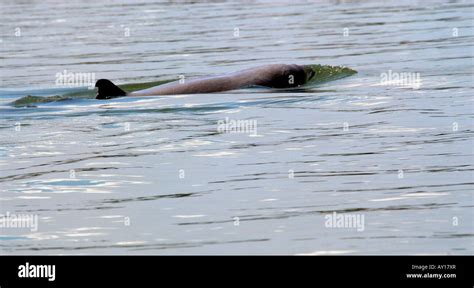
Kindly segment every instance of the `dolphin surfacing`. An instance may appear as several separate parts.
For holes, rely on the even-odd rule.
[[[98,88],[97,99],[109,99],[124,96],[145,96],[166,95],[191,94],[221,92],[255,86],[261,86],[273,88],[288,88],[301,86],[314,76],[314,70],[309,66],[305,66],[293,64],[271,64],[220,75],[187,79],[183,81],[175,81],[146,89],[128,93],[117,86],[107,79],[101,79],[97,81],[95,86]]]

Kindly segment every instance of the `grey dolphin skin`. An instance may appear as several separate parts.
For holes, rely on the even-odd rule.
[[[288,88],[301,86],[313,77],[315,73],[311,67],[293,64],[270,64],[226,74],[188,79],[184,81],[176,81],[141,90],[128,93],[117,86],[107,79],[101,79],[97,81],[95,86],[98,88],[97,99],[109,99],[124,96],[146,96],[165,95],[190,94],[220,92],[255,86],[261,86],[273,88]]]

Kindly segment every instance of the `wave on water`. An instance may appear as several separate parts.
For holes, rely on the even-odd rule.
[[[315,85],[319,85],[325,83],[348,77],[357,73],[358,72],[348,67],[342,66],[337,66],[323,65],[315,64],[313,65],[309,65],[315,73],[313,77],[303,86],[308,87],[314,87]]]
[[[317,87],[316,86],[350,76],[358,72],[345,66],[336,66],[313,64],[315,65],[308,65],[315,73],[313,77],[303,86],[297,88],[285,89],[272,89],[272,91],[281,91],[298,90]],[[34,107],[40,103],[47,103],[79,99],[94,99],[97,91],[88,89],[85,86],[84,89],[68,92],[58,95],[37,96],[33,95],[28,95],[20,98],[10,103],[13,107]],[[142,83],[121,84],[120,87],[127,91],[133,91],[145,89],[173,81],[174,80],[164,80],[160,81],[157,81]]]

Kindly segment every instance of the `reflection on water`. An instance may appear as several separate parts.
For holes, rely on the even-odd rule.
[[[321,255],[364,254],[473,254],[473,145],[472,81],[473,5],[466,1],[434,2],[429,5],[409,2],[317,3],[258,2],[254,3],[202,3],[186,4],[116,1],[106,4],[57,3],[53,1],[35,5],[7,1],[0,3],[3,19],[0,25],[2,58],[0,100],[0,213],[39,215],[39,230],[4,228],[0,231],[0,250],[7,254],[127,254],[240,254],[245,253]],[[95,73],[96,78],[109,78],[130,90],[172,79],[237,70],[260,64],[276,62],[306,64],[345,65],[358,71],[357,76],[297,90],[245,90],[214,94],[127,98],[99,101],[92,99],[94,90],[55,86],[55,74],[64,71]],[[362,232],[349,228],[327,228],[326,216],[335,212],[341,215],[365,215],[365,228]],[[420,87],[393,80],[389,86],[381,82],[382,73],[420,73]],[[225,121],[257,121],[257,132],[218,130],[218,122]]]

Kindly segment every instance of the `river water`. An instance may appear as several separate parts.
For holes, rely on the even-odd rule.
[[[392,1],[342,1],[324,2],[264,1],[193,3],[178,1],[47,1],[2,1],[0,31],[0,212],[4,218],[25,215],[37,220],[37,225],[22,228],[0,227],[0,253],[7,254],[474,254],[473,181],[473,75],[473,1]],[[359,71],[350,77],[304,89],[292,90],[249,89],[212,94],[127,98],[102,101],[93,99],[93,91],[85,87],[66,87],[57,82],[58,73],[88,73],[95,79],[106,78],[129,87],[151,86],[150,82],[226,72],[272,63],[343,65]],[[220,129],[222,123],[251,125],[242,131]],[[339,226],[327,220],[354,219]]]

